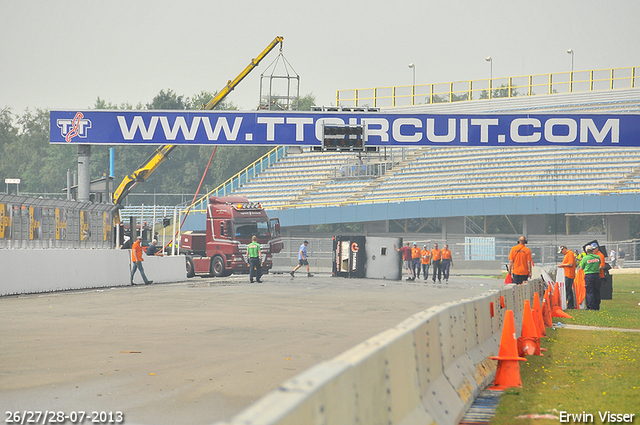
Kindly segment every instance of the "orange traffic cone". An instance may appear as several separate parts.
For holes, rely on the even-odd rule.
[[[505,278],[504,283],[505,285],[513,283],[512,277],[510,272],[509,267],[510,266],[506,265],[507,274]]]
[[[551,303],[550,306],[552,311],[556,307],[558,299],[560,298],[556,296],[559,295],[559,285],[557,281],[554,288],[553,284],[549,286],[549,299]]]
[[[498,360],[498,364],[494,381],[494,385],[489,389],[496,390],[503,390],[509,387],[522,387],[519,366],[519,361],[526,361],[526,359],[518,356],[517,342],[516,337],[514,315],[513,310],[507,310],[505,314],[505,320],[502,333],[498,357],[489,357],[494,360]]]
[[[530,305],[530,302],[527,298],[524,303],[523,320],[521,336],[518,340],[518,354],[523,357],[527,355],[541,355],[540,342],[540,337],[534,319]]]
[[[555,289],[553,295],[553,309],[551,314],[553,318],[554,317],[567,318],[573,319],[573,317],[566,313],[562,310],[560,296],[559,285],[556,281]]]
[[[549,296],[549,292],[548,289],[545,293],[542,308],[543,319],[545,327],[551,327],[553,324],[551,313],[551,309]]]
[[[542,315],[542,311],[540,303],[540,298],[538,292],[534,292],[534,305],[533,307],[534,319],[538,328],[538,335],[541,337],[546,337],[546,333],[545,329],[544,320]]]

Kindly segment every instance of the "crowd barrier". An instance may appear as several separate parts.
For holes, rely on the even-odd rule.
[[[218,422],[218,425],[260,425],[343,424],[347,423],[421,425],[427,424],[454,425],[458,423],[479,393],[494,379],[497,362],[488,358],[497,355],[506,310],[513,310],[516,320],[516,329],[521,329],[524,299],[533,300],[533,293],[542,291],[544,283],[539,279],[524,285],[506,285],[503,289],[472,298],[437,306],[415,315],[396,326],[362,343],[329,361],[323,362],[287,381],[227,422]],[[541,275],[534,269],[534,276]]]
[[[131,255],[130,250],[119,250],[107,249],[97,250],[75,249],[0,249],[0,296],[58,291],[63,290],[112,287],[130,285]],[[186,280],[185,256],[145,257],[143,263],[147,277],[157,283],[177,282]],[[137,272],[133,283],[143,283],[141,278]]]
[[[75,201],[0,194],[0,248],[15,249],[29,248],[34,249],[61,248],[81,248],[85,249],[108,248],[113,246],[112,224],[113,220],[113,204]]]

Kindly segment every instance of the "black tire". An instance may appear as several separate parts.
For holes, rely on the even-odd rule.
[[[211,261],[210,274],[216,277],[225,277],[230,275],[230,272],[226,270],[225,263],[222,257],[216,255]]]
[[[194,263],[192,257],[188,256],[186,256],[186,266],[187,278],[191,278],[195,276],[195,270]]]

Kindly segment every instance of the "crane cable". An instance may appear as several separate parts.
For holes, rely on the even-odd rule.
[[[176,234],[173,235],[171,240],[164,246],[163,251],[170,245],[174,242],[175,238],[179,235],[182,227],[188,215],[196,200],[204,180],[216,151],[218,146],[216,145],[211,155],[202,177],[191,204],[190,204],[185,213],[185,215],[177,230]]]

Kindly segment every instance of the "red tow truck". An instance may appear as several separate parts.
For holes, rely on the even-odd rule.
[[[206,231],[193,231],[182,233],[180,243],[180,254],[186,255],[186,263],[187,277],[192,277],[198,274],[205,274],[220,277],[229,275],[233,273],[248,273],[249,269],[246,258],[246,247],[251,241],[253,235],[257,235],[257,242],[261,245],[262,261],[262,272],[267,273],[272,267],[272,254],[280,252],[284,246],[280,236],[280,226],[279,219],[270,219],[260,204],[250,202],[247,198],[239,196],[231,196],[221,197],[211,196],[207,210]]]

